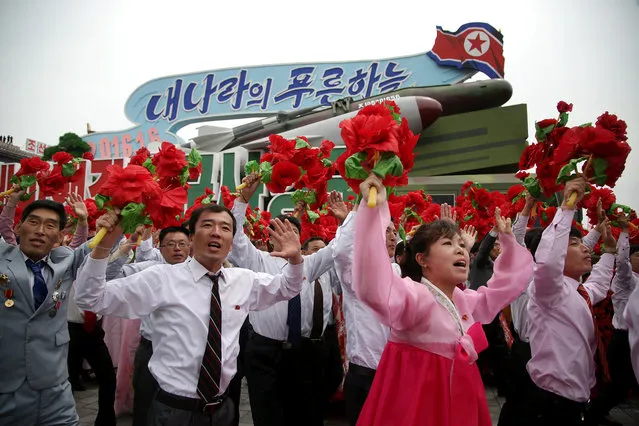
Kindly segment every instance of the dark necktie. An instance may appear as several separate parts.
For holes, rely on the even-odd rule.
[[[601,335],[593,312],[593,308],[591,300],[587,291],[583,285],[579,284],[577,291],[585,300],[593,318],[595,335],[597,346],[594,359],[597,369],[609,383],[610,380],[610,375],[606,355],[605,346]]]
[[[197,392],[201,399],[207,403],[213,400],[219,392],[220,379],[221,375],[221,359],[222,355],[221,340],[222,323],[220,298],[219,293],[219,275],[208,275],[213,283],[211,293],[209,322],[207,343],[202,360],[197,387]]]
[[[312,339],[318,339],[321,337],[323,330],[323,291],[320,282],[316,278],[314,286],[314,301],[312,317],[313,323],[311,332],[310,337]]]
[[[42,273],[42,268],[45,263],[35,263],[30,259],[26,259],[26,265],[30,268],[34,275],[34,284],[33,288],[34,304],[36,310],[40,307],[47,297],[48,291],[45,280]]]
[[[293,345],[298,345],[301,340],[301,298],[299,294],[288,301],[288,311],[287,324],[289,328],[288,333],[288,341]]]

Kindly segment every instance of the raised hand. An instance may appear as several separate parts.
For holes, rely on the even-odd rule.
[[[525,198],[526,202],[524,207],[521,213],[522,216],[526,216],[526,217],[530,216],[531,212],[535,206],[537,202],[537,201],[530,193],[526,193],[526,197]]]
[[[583,199],[585,192],[586,185],[586,181],[582,174],[577,174],[576,177],[566,182],[564,190],[564,198],[561,207],[563,210],[567,210],[574,209],[577,204]],[[573,193],[577,194],[574,204],[570,205],[568,201]]]
[[[469,253],[471,249],[475,243],[477,239],[478,233],[473,225],[465,225],[460,231],[463,240],[466,248]]]
[[[605,225],[607,218],[605,211],[603,209],[602,204],[602,200],[603,199],[599,198],[596,205],[596,209],[598,222],[595,228],[600,234],[603,234],[604,230],[603,229]]]
[[[510,218],[505,218],[501,216],[501,212],[499,208],[495,208],[495,221],[496,219],[495,227],[498,232],[504,234],[512,234],[512,226]]]
[[[619,228],[624,232],[628,232],[629,228],[629,219],[627,215],[623,213],[622,213],[618,215],[616,219],[619,225]]]
[[[242,202],[248,203],[258,188],[260,183],[260,175],[256,172],[255,172],[248,175],[243,178],[242,182],[246,184],[246,186],[238,192]]]
[[[274,229],[267,228],[271,239],[279,245],[280,250],[271,252],[269,255],[286,259],[292,264],[298,264],[302,262],[301,247],[298,234],[293,229],[293,225],[288,220],[282,221],[276,218],[270,222]]]
[[[377,190],[377,203],[383,203],[386,199],[386,190],[382,182],[378,176],[371,172],[368,177],[360,185],[360,193],[364,202],[364,203],[368,203],[369,192],[371,187],[375,187]]]
[[[18,205],[22,196],[25,194],[26,190],[22,189],[20,185],[18,184],[14,184],[12,188],[13,188],[14,192],[10,195],[8,201],[7,200],[7,205],[14,207]]]
[[[612,233],[610,221],[606,218],[602,226],[602,241],[605,247],[605,252],[609,252],[616,253],[616,245],[617,243]]]
[[[457,213],[455,209],[450,206],[446,203],[445,203],[441,205],[440,206],[440,215],[435,217],[437,220],[441,220],[451,222],[449,223],[457,224]]]
[[[92,257],[97,258],[104,258],[109,256],[110,250],[122,233],[122,229],[120,225],[121,217],[119,216],[120,210],[118,209],[108,211],[95,221],[97,229],[105,228],[107,232],[106,234],[97,246],[94,247]]]
[[[88,211],[86,206],[82,198],[79,194],[75,193],[70,193],[66,198],[66,202],[73,210],[79,220],[86,220],[88,217]]]
[[[342,224],[348,214],[348,209],[342,198],[342,194],[336,191],[332,191],[329,195],[328,200],[327,207],[330,213],[338,220],[339,224]]]
[[[306,202],[302,201],[299,201],[295,204],[293,212],[293,216],[298,219],[301,219],[303,215],[306,210],[307,206]]]

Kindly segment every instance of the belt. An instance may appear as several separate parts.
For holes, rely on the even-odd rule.
[[[208,403],[201,399],[186,397],[172,394],[165,391],[160,388],[156,398],[158,401],[171,407],[183,410],[200,412],[211,414],[218,410],[224,403],[228,395],[228,388],[224,393]]]
[[[348,371],[358,375],[369,377],[374,377],[376,373],[376,370],[349,362],[349,364]]]

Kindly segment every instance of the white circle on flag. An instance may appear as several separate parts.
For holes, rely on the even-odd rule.
[[[467,54],[474,57],[478,57],[483,55],[489,50],[490,46],[490,39],[488,35],[483,31],[479,30],[475,30],[470,32],[466,37],[464,41],[464,48]]]

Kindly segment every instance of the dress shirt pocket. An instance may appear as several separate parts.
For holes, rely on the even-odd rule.
[[[56,347],[57,346],[62,346],[69,342],[70,341],[70,337],[68,327],[65,323],[65,327],[57,332],[55,338]]]

